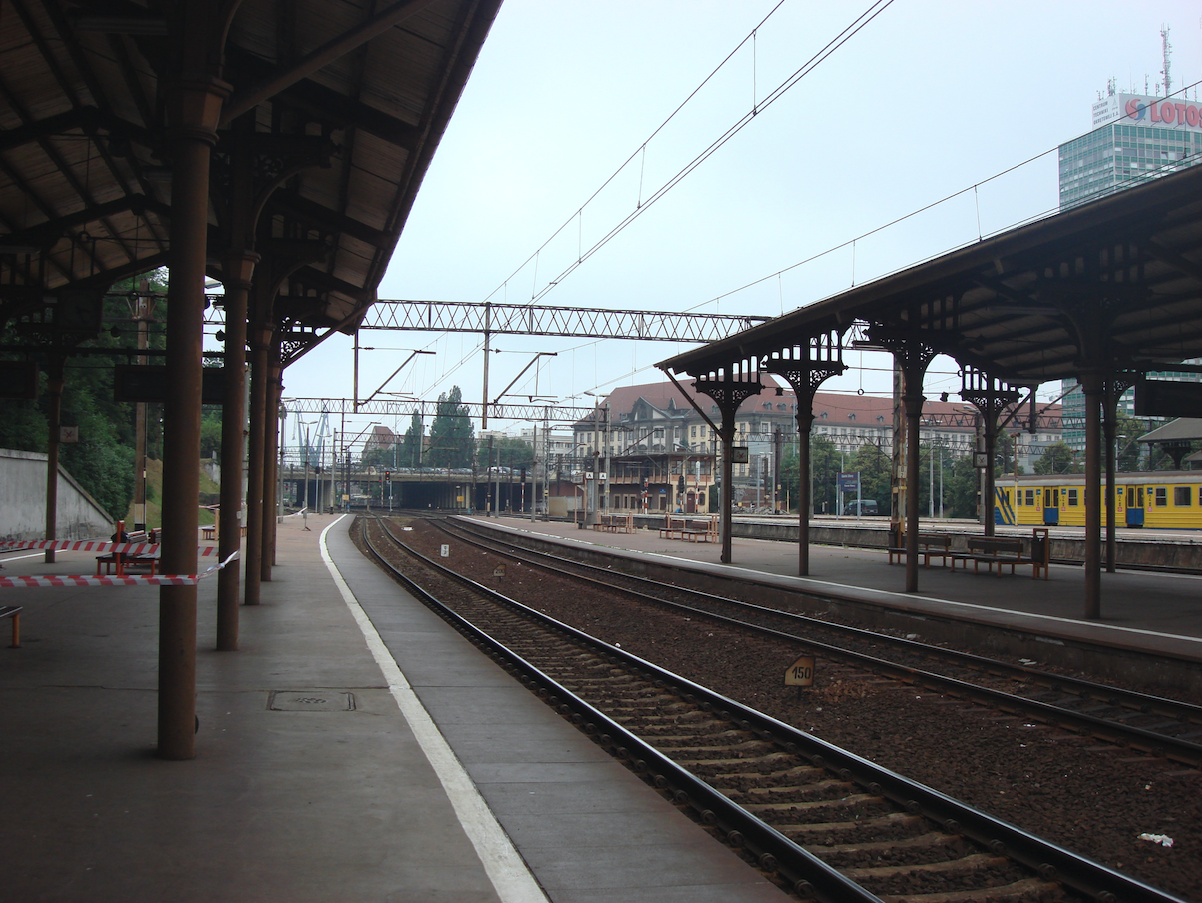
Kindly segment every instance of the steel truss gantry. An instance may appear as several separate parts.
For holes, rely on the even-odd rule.
[[[395,399],[378,399],[356,404],[352,398],[285,398],[280,401],[289,414],[303,414],[380,415],[392,417],[410,417],[415,413],[424,418],[432,418],[438,414],[438,401]],[[487,416],[502,420],[565,423],[575,423],[595,416],[595,408],[540,404],[513,404],[460,402],[459,407],[466,409],[469,419],[482,420],[487,411]]]
[[[453,302],[380,299],[372,304],[360,325],[360,329],[485,333],[496,335],[531,335],[705,343],[724,338],[771,319],[765,316],[733,315],[564,307],[483,302]]]

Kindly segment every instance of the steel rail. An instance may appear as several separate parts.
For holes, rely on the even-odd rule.
[[[731,714],[740,725],[848,781],[853,781],[913,814],[931,819],[950,833],[962,834],[999,856],[1006,856],[1048,881],[1055,881],[1102,903],[1181,903],[1185,901],[1062,847],[722,695],[587,634],[466,578],[408,548],[380,521],[393,542],[434,571],[568,637]],[[793,889],[800,894],[839,901],[877,899],[829,866],[616,723],[523,659],[519,667],[533,679],[544,681],[562,696],[561,712],[602,719],[625,736],[666,773],[682,777],[683,785],[705,794],[711,823],[727,824],[726,819],[746,819],[747,833],[737,827],[727,829],[727,840],[754,851],[765,865],[764,854],[774,857],[769,865],[818,869],[803,875]],[[499,645],[482,637],[482,632],[471,626],[467,632],[492,646]],[[451,623],[467,623],[457,614],[448,611]],[[769,843],[785,843],[782,854],[768,847]],[[688,804],[696,809],[699,804],[689,793]],[[442,612],[446,607],[436,602],[434,608]],[[401,578],[407,586],[416,586],[407,578]],[[861,894],[851,897],[852,887]],[[419,589],[422,599],[430,596]]]
[[[521,559],[553,572],[638,597],[646,601],[717,620],[734,627],[801,644],[833,657],[886,674],[895,679],[1033,718],[1058,727],[1073,729],[1112,743],[1135,747],[1193,767],[1202,767],[1202,745],[1190,741],[999,690],[782,631],[755,624],[613,584],[614,571],[571,560],[571,566],[592,573],[591,577],[563,570],[537,558],[562,559],[544,552],[524,549],[533,559]],[[670,591],[695,598],[892,647],[976,670],[985,670],[1010,680],[1037,681],[1042,686],[1098,700],[1123,699],[1129,709],[1202,724],[1202,707],[1014,665],[992,659],[876,633],[692,589],[672,586]],[[620,577],[662,591],[663,583],[624,573]],[[462,540],[463,536],[441,520],[434,525]],[[477,539],[483,537],[456,521],[456,526]],[[509,545],[497,537],[488,537],[491,542]],[[516,557],[511,550],[497,553]]]

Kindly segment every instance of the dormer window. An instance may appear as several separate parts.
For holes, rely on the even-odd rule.
[[[854,413],[849,413],[848,418],[851,421],[855,421],[856,417],[855,413],[853,412]]]

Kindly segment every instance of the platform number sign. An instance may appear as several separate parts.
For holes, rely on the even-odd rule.
[[[444,558],[449,557],[449,544],[441,544],[440,549],[440,556]]]
[[[801,656],[786,669],[784,680],[786,686],[808,687],[813,685],[815,665],[815,660],[813,656]]]

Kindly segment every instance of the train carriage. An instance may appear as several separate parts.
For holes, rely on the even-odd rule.
[[[1202,529],[1202,471],[1153,471],[1115,474],[1116,491],[1114,500],[1104,499],[1104,504],[1115,503],[1115,523],[1119,526],[1182,530]],[[1085,483],[1083,474],[998,476],[995,486],[994,516],[997,524],[1044,526],[1083,526],[1085,519]]]

